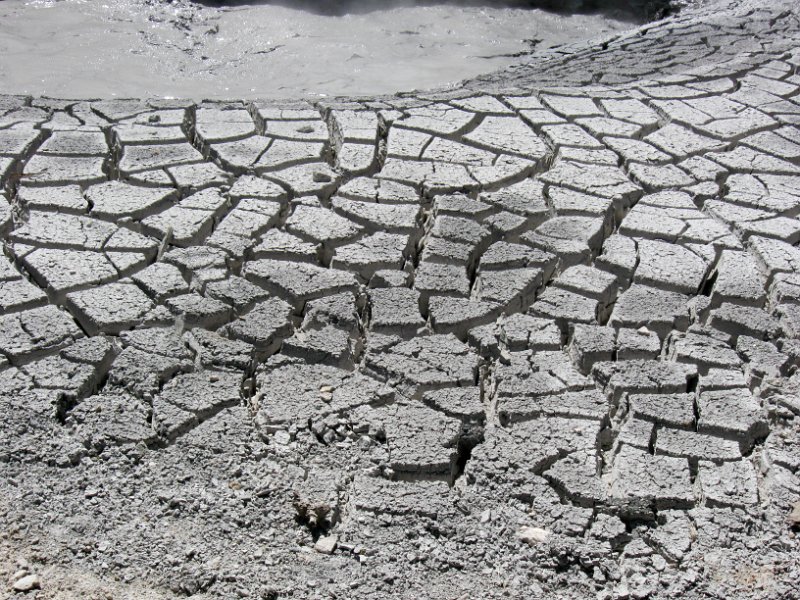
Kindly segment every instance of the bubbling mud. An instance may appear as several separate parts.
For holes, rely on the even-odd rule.
[[[398,4],[384,1],[365,10],[314,11],[303,5],[279,5],[259,3],[194,3],[184,0],[161,2],[142,0],[3,0],[0,4],[0,88],[3,92],[76,98],[111,97],[262,98],[368,94],[372,95],[443,86],[514,64],[531,51],[607,35],[630,27],[632,16],[620,14],[560,14],[488,2],[481,4]]]

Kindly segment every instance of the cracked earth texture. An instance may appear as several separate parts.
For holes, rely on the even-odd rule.
[[[44,598],[716,598],[797,598],[800,579],[800,247],[800,13],[793,1],[725,1],[685,12],[614,38],[535,55],[528,63],[442,91],[317,103],[134,101],[74,101],[0,96],[0,220],[4,252],[0,266],[0,568],[5,594]]]

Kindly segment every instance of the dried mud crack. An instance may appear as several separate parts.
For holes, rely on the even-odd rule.
[[[0,567],[5,595],[45,598],[797,598],[800,578],[800,162],[800,15],[792,2],[724,2],[691,10],[608,40],[538,53],[519,66],[447,90],[319,102],[187,102],[171,100],[70,100],[0,95],[0,436]]]

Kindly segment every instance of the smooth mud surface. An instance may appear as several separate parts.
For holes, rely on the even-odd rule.
[[[600,15],[567,15],[499,6],[453,5],[402,6],[391,2],[380,3],[382,8],[354,14],[327,15],[261,3],[231,5],[224,7],[202,6],[186,2],[164,2],[80,0],[3,0],[0,4],[0,89],[10,92],[75,98],[118,97],[261,98],[390,93],[445,85],[518,63],[521,53],[597,37],[631,27],[631,22]]]

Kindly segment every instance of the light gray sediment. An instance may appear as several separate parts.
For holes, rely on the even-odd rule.
[[[0,438],[0,574],[10,598],[594,598],[796,598],[800,571],[800,342],[800,50],[800,15],[792,2],[724,0],[594,44],[578,44],[448,90],[316,102],[131,100],[56,100],[35,96],[0,96]]]

